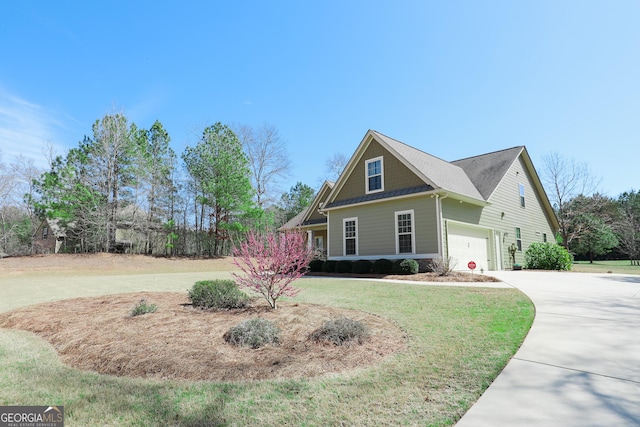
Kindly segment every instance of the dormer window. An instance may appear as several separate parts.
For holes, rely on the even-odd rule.
[[[383,169],[383,157],[378,157],[366,161],[365,171],[366,175],[366,194],[382,191],[384,190]]]

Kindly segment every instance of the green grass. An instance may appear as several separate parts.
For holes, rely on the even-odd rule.
[[[66,426],[91,426],[114,425],[141,426],[289,425],[302,426],[353,425],[363,426],[398,425],[447,426],[455,423],[502,369],[523,340],[533,320],[534,308],[526,296],[514,289],[463,288],[327,279],[302,279],[299,283],[304,290],[294,300],[359,309],[392,319],[407,334],[408,350],[376,366],[347,373],[316,378],[234,383],[166,381],[120,378],[80,371],[61,364],[55,352],[44,340],[23,331],[0,329],[0,405],[65,405]],[[127,276],[90,278],[84,277],[84,286],[73,277],[58,279],[34,278],[27,287],[37,287],[39,291],[24,299],[25,285],[7,278],[0,278],[0,289],[3,293],[0,311],[41,301],[102,293],[147,290],[164,290],[185,291],[197,280],[211,279],[212,274],[200,273],[196,279],[193,275],[157,275],[148,281]]]
[[[617,274],[640,274],[640,266],[636,265],[631,265],[630,261],[626,260],[611,260],[607,261],[594,261],[593,263],[589,263],[589,261],[575,261],[571,271],[579,272],[600,273],[607,273],[609,272]]]

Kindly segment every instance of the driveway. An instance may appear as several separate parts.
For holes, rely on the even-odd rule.
[[[505,271],[492,274],[527,294],[536,306],[536,317],[532,328],[522,346],[504,370],[476,403],[456,425],[457,427],[508,426],[598,426],[640,426],[640,276],[600,274],[517,271]]]

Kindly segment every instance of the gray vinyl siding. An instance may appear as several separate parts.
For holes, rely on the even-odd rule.
[[[489,199],[491,205],[483,209],[479,224],[493,229],[500,232],[502,237],[501,253],[505,268],[511,267],[508,264],[509,256],[507,247],[516,241],[516,227],[521,228],[522,238],[522,252],[516,252],[516,263],[524,264],[524,253],[532,242],[543,242],[543,234],[547,234],[547,240],[551,242],[555,241],[553,226],[551,221],[543,207],[541,196],[535,189],[533,180],[521,156],[513,164]],[[519,184],[523,184],[525,189],[525,207],[521,207],[520,202]]]
[[[356,258],[380,258],[384,257],[395,258],[399,257],[396,253],[395,230],[396,224],[395,213],[401,211],[414,210],[416,255],[437,253],[438,249],[437,234],[437,220],[435,199],[427,196],[422,196],[390,201],[367,204],[329,211],[329,258],[343,257],[343,219],[358,217],[358,254]],[[401,257],[410,257],[408,254]]]
[[[516,252],[516,263],[524,264],[524,253],[532,242],[542,242],[545,233],[548,241],[553,242],[555,240],[552,222],[543,207],[541,196],[535,188],[533,179],[528,170],[523,160],[520,156],[512,165],[488,200],[490,205],[483,207],[477,206],[451,198],[442,199],[443,229],[443,244],[445,251],[448,246],[447,237],[447,222],[457,222],[469,224],[492,230],[490,240],[490,259],[495,258],[496,246],[500,249],[501,264],[503,268],[510,268],[508,246],[516,242],[516,227],[521,228],[522,252]],[[525,189],[525,207],[521,207],[520,202],[519,184],[523,184]],[[497,268],[496,259],[491,268]],[[495,241],[501,239],[500,243]]]

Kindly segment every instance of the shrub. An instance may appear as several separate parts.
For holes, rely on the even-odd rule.
[[[455,267],[457,263],[450,257],[438,257],[433,259],[432,259],[430,263],[430,267],[432,271],[440,276],[448,276],[452,272]]]
[[[232,275],[237,279],[240,286],[248,288],[262,295],[273,310],[277,309],[277,300],[283,297],[292,297],[300,293],[300,288],[295,287],[292,283],[302,276],[313,256],[313,252],[308,247],[306,240],[306,234],[298,231],[294,232],[278,233],[271,231],[263,233],[250,231],[245,234],[245,240],[238,244],[232,251],[234,257],[233,261],[242,273],[233,272]]]
[[[337,261],[333,260],[328,260],[324,263],[323,268],[323,272],[330,273],[335,273],[336,271]]]
[[[309,262],[309,270],[312,272],[322,272],[323,270],[324,265],[325,261],[320,259],[315,259]]]
[[[373,267],[373,263],[371,261],[367,260],[358,260],[353,263],[353,272],[357,274],[367,274],[371,272]]]
[[[146,299],[141,299],[137,305],[131,310],[130,315],[132,317],[136,316],[155,312],[157,309],[157,304],[148,303]]]
[[[405,259],[403,260],[398,260],[393,263],[392,271],[394,274],[407,275],[418,274],[419,266],[416,260],[412,259]]]
[[[232,345],[248,347],[256,349],[267,344],[278,344],[280,341],[280,329],[270,321],[262,318],[254,318],[242,322],[234,326],[223,335],[224,340]]]
[[[379,259],[373,262],[373,272],[377,274],[390,274],[392,271],[393,267],[393,263],[391,260],[385,259]]]
[[[199,281],[195,283],[192,289],[188,291],[188,296],[194,307],[212,310],[223,310],[241,308],[246,307],[249,302],[249,297],[239,289],[235,282],[231,280],[219,280]]]
[[[525,252],[525,262],[526,268],[531,269],[556,270],[570,270],[573,262],[571,254],[563,247],[555,243],[549,242],[544,243],[534,242],[528,248]]]
[[[353,268],[353,262],[349,260],[341,260],[337,262],[336,267],[336,273],[344,274],[345,273],[351,273]]]
[[[309,338],[315,342],[323,341],[332,343],[338,346],[348,343],[354,342],[361,345],[370,335],[368,327],[361,322],[345,317],[334,320],[325,322],[322,326],[311,333]]]

